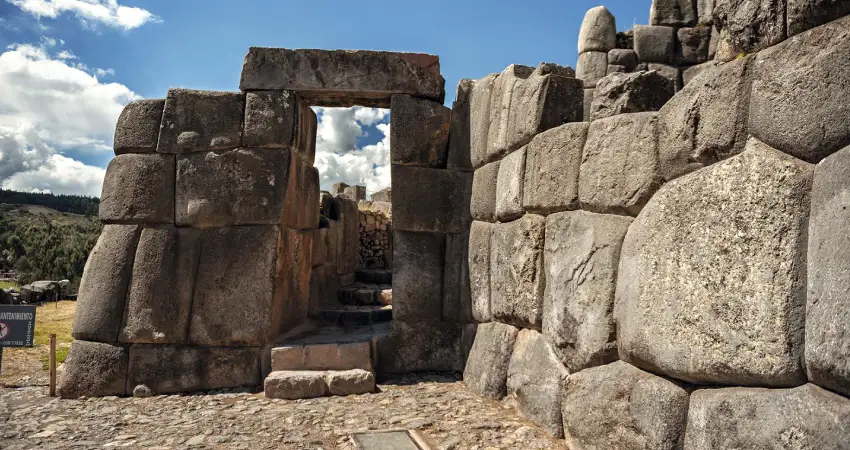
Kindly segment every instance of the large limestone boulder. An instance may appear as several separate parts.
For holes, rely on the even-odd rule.
[[[394,230],[393,235],[394,264],[393,269],[393,316],[399,319],[412,321],[418,319],[440,320],[442,316],[442,294],[446,237],[439,234],[409,232]]]
[[[589,124],[584,122],[561,125],[538,135],[526,146],[526,159],[524,176],[522,205],[525,210],[541,214],[578,208],[578,187],[579,169]]]
[[[58,394],[63,398],[78,398],[82,396],[92,397],[118,395],[124,395],[128,368],[128,352],[125,347],[116,345],[79,340],[75,340],[71,345],[60,377],[58,381]]]
[[[395,230],[422,232],[458,233],[467,231],[470,221],[470,202],[473,177],[471,173],[446,170],[394,165],[391,170],[393,193],[393,226]]]
[[[151,154],[122,154],[112,159],[109,164],[104,179],[99,209],[99,219],[106,223],[174,223],[174,212],[175,160],[173,155]]]
[[[129,102],[124,108],[119,116],[115,131],[113,148],[116,155],[128,153],[150,153],[156,151],[160,125],[165,104],[165,99],[146,99]]]
[[[292,164],[290,151],[284,149],[241,148],[230,150],[182,155],[178,158],[176,181],[176,211],[175,216],[177,225],[206,228],[233,225],[268,224],[280,224],[287,213],[284,209]]]
[[[260,384],[260,348],[244,348],[202,347],[175,345],[155,345],[135,344],[130,346],[127,385],[129,389],[141,384],[149,387],[154,394],[180,393],[246,386],[256,386]]]
[[[159,153],[177,153],[200,152],[228,149],[240,146],[242,142],[242,129],[245,106],[245,95],[241,93],[179,89],[171,88],[168,92],[164,108],[157,147]]]
[[[541,334],[535,330],[524,329],[519,332],[510,360],[507,373],[507,390],[512,399],[516,401],[519,410],[526,416],[544,428],[553,436],[559,438],[563,437],[563,427],[561,407],[561,397],[564,383],[569,373],[552,352]]]
[[[674,27],[684,27],[696,25],[698,17],[694,0],[653,0],[651,4],[650,15],[650,25],[660,25]]]
[[[788,36],[790,37],[815,27],[829,22],[850,14],[850,3],[840,0],[787,0],[787,8],[786,12],[787,16]]]
[[[725,50],[717,57],[723,60],[729,60],[735,58],[741,53],[750,54],[777,44],[786,38],[786,0],[718,0],[713,14],[715,26],[721,31],[721,37]]]
[[[606,364],[617,359],[616,333],[613,315],[614,296],[621,245],[632,219],[627,217],[597,214],[581,211],[552,214],[546,218],[545,269],[545,291],[543,321],[543,334],[560,360],[573,373],[592,366]]]
[[[656,147],[656,132],[657,112],[644,112],[619,115],[595,121],[590,125],[579,174],[579,198],[583,209],[596,212],[637,215],[661,184]]]
[[[391,154],[391,163],[396,164],[435,168],[446,168],[447,160],[449,132],[452,114],[452,110],[439,103],[402,94],[392,96],[391,111],[391,140],[393,147]]]
[[[515,327],[495,322],[478,325],[473,344],[467,360],[463,375],[463,379],[466,386],[480,395],[493,399],[499,400],[506,395],[506,385],[509,365],[515,341],[520,330]]]
[[[310,107],[299,95],[294,92],[283,90],[275,91],[254,91],[246,94],[246,102],[243,143],[247,147],[255,147],[288,149],[313,165],[315,154],[315,140],[317,125],[317,118],[315,113]]]
[[[658,150],[662,175],[667,181],[742,152],[747,138],[747,122],[752,76],[752,58],[746,58],[712,68],[708,72],[692,81],[677,95],[660,109],[658,124]]]
[[[636,368],[624,362],[619,361],[603,366],[589,369],[570,375],[567,379],[562,400],[562,412],[565,438],[570,449],[579,450],[606,450],[610,449],[637,450],[675,450],[681,448],[688,414],[688,392],[675,383]]]
[[[486,222],[474,221],[471,225],[469,236],[469,277],[471,301],[471,310],[473,319],[478,322],[489,322],[492,318],[490,309],[491,293],[490,276],[491,238],[494,225]]]
[[[200,252],[200,230],[185,228],[163,227],[143,229],[136,249],[121,333],[119,338],[120,342],[145,343],[185,343],[187,338],[198,259]]]
[[[470,105],[470,156],[473,168],[477,169],[489,161],[489,151],[488,138],[490,125],[492,92],[499,74],[491,74],[486,77],[475,81],[471,92]]]
[[[850,335],[845,331],[850,319],[850,303],[847,294],[850,290],[850,272],[847,267],[850,260],[850,237],[846,232],[846,225],[850,219],[850,180],[846,177],[850,170],[850,146],[822,161],[815,167],[808,234],[808,268],[807,272],[808,290],[806,313],[805,359],[808,377],[811,382],[846,395],[850,396]]]
[[[616,47],[616,23],[615,18],[605,6],[599,6],[589,9],[585,15],[579,31],[578,44],[578,50],[579,54],[591,51],[606,52]]]
[[[613,73],[598,81],[591,106],[590,117],[591,121],[626,113],[646,112],[657,111],[674,96],[675,85],[667,78],[656,71],[642,71],[634,73]]]
[[[451,170],[470,171],[474,169],[471,153],[471,98],[474,87],[474,81],[469,79],[461,79],[458,85],[455,98],[451,110],[451,120],[448,145],[447,168]],[[373,193],[372,199],[376,200]]]
[[[117,342],[124,311],[126,294],[130,280],[133,264],[133,258],[141,231],[138,225],[106,225],[88,258],[80,284],[72,334],[75,339],[102,342]]]
[[[295,49],[250,47],[245,58],[239,88],[244,91],[282,89],[296,91],[311,105],[334,107],[363,106],[389,108],[392,94],[405,94],[442,103],[445,95],[445,81],[440,74],[439,56],[425,54],[360,50],[337,50]]]
[[[497,188],[499,169],[501,161],[497,161],[484,165],[474,172],[470,205],[471,219],[492,222],[496,220],[496,210]]]
[[[850,431],[850,400],[808,384],[791,389],[732,388],[697,390],[691,396],[684,448],[688,450],[705,450],[722,448],[797,449],[837,450],[847,448]]]
[[[838,20],[798,35],[779,45],[759,53],[753,65],[757,68],[753,81],[749,120],[750,133],[771,146],[809,162],[815,162],[850,144],[850,129],[847,125],[847,118],[850,113],[850,104],[842,100],[850,94],[850,72],[846,69],[850,47],[850,16]]]
[[[624,242],[620,262],[615,307],[620,357],[640,367],[694,383],[776,386],[794,386],[806,381],[802,366],[805,307],[805,265],[807,226],[812,166],[751,139],[742,154],[673,181],[664,186],[632,224]]]
[[[496,218],[502,222],[507,222],[515,219],[519,217],[524,213],[523,206],[523,185],[526,161],[526,148],[524,147],[506,156],[500,163],[496,191]]]
[[[526,328],[540,329],[542,324],[544,279],[543,270],[543,255],[545,220],[543,216],[527,214],[521,218],[509,223],[494,224],[491,240],[490,275],[490,309],[494,320]]]

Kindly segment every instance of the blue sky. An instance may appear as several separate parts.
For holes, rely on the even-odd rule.
[[[450,105],[460,78],[479,78],[515,63],[533,65],[546,61],[575,67],[577,31],[586,10],[601,3],[594,1],[444,1],[412,2],[392,1],[348,2],[325,0],[291,1],[219,0],[0,0],[0,78],[0,106],[0,185],[9,188],[47,190],[56,192],[98,194],[103,170],[110,158],[111,130],[121,106],[133,98],[163,97],[169,87],[222,90],[237,90],[242,61],[249,46],[367,49],[425,52],[439,55],[447,89],[446,105]],[[320,112],[320,119],[337,115],[320,126],[323,159],[316,164],[323,172],[323,187],[334,181],[361,182],[376,188],[389,181],[389,170],[377,171],[388,156],[389,143],[384,134],[388,116],[379,112]],[[650,1],[611,0],[604,4],[617,18],[620,31],[648,21]],[[345,153],[365,151],[366,158],[346,158]]]

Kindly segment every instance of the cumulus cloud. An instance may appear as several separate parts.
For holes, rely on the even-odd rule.
[[[73,14],[85,24],[90,25],[100,24],[115,28],[130,30],[151,22],[160,21],[157,17],[149,11],[141,8],[119,5],[117,0],[7,0],[7,2],[38,18],[46,17],[53,19],[65,13]]]
[[[59,193],[83,193],[87,195],[99,195],[104,169],[86,165],[62,155],[62,151],[73,148],[79,151],[98,152],[111,151],[115,123],[124,105],[130,101],[140,97],[127,87],[117,83],[103,83],[98,80],[98,72],[91,73],[82,65],[67,57],[71,52],[55,49],[56,41],[45,37],[39,44],[14,44],[0,55],[0,186],[11,189],[49,191]]]
[[[322,189],[329,190],[334,183],[342,182],[352,185],[365,185],[369,194],[390,186],[390,124],[381,122],[386,121],[389,112],[383,109],[356,107],[351,108],[316,108],[319,115],[319,121],[317,133],[317,148],[315,165],[319,170]],[[357,147],[357,139],[365,135],[364,127],[373,126],[383,138],[375,144]]]

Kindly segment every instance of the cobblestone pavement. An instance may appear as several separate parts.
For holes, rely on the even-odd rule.
[[[265,398],[262,393],[252,393],[245,390],[194,395],[174,395],[145,398],[95,398],[75,400],[60,400],[47,397],[47,387],[0,388],[0,449],[154,448],[159,449],[203,448],[224,449],[353,449],[349,436],[354,431],[397,429],[418,429],[442,449],[566,449],[565,441],[550,439],[543,430],[523,418],[509,405],[484,399],[468,390],[456,379],[438,375],[417,375],[387,381],[379,386],[382,393],[292,401]]]

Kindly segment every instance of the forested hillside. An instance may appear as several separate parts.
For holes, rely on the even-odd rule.
[[[70,279],[74,292],[78,286],[86,260],[100,233],[101,225],[97,219],[98,199],[78,196],[56,196],[49,194],[34,194],[0,190],[0,258],[0,272],[14,270],[20,277],[22,283],[45,279],[50,280]]]

